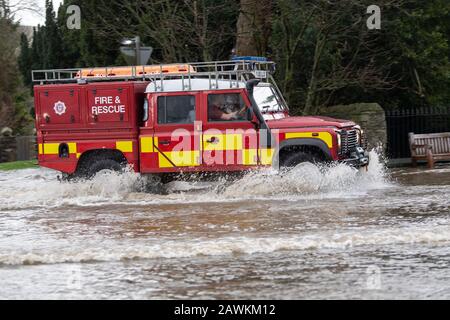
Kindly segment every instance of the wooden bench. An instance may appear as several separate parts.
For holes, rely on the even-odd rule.
[[[429,168],[434,168],[435,162],[440,161],[450,160],[450,133],[421,134],[409,133],[409,139],[413,166],[417,166],[417,162],[420,160],[427,160]]]

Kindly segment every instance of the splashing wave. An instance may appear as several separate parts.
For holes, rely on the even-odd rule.
[[[155,203],[200,202],[212,202],[232,200],[243,200],[257,197],[316,196],[320,197],[329,195],[334,196],[359,195],[372,189],[388,187],[390,184],[385,167],[376,152],[371,152],[371,162],[367,172],[362,172],[342,164],[332,165],[328,167],[319,167],[308,163],[302,164],[288,172],[277,172],[273,170],[256,171],[249,173],[242,178],[231,182],[217,181],[199,189],[199,182],[175,182],[171,184],[168,195],[146,194],[142,192],[146,182],[139,174],[129,171],[123,174],[109,173],[100,174],[90,181],[83,181],[68,183],[62,183],[58,181],[56,172],[44,169],[35,169],[0,173],[0,183],[5,187],[0,188],[0,209],[9,210],[38,207],[54,207],[66,205],[87,206],[99,206],[106,203],[144,205]]]

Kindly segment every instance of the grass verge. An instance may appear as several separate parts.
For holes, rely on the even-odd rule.
[[[35,168],[37,165],[37,160],[31,160],[29,161],[21,161],[4,163],[0,163],[0,171],[5,171],[18,170],[22,169]]]

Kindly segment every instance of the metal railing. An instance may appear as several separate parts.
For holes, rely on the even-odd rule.
[[[440,133],[445,132],[450,132],[450,107],[418,107],[412,108],[386,111],[388,143],[387,147],[389,157],[393,159],[402,158],[407,158],[411,157],[409,141],[409,133],[422,134]]]
[[[235,60],[237,61],[226,61],[204,62],[181,64],[166,64],[147,66],[110,67],[95,68],[32,70],[32,82],[40,84],[71,83],[82,83],[108,81],[145,81],[160,82],[160,86],[163,90],[165,80],[169,80],[180,79],[183,83],[187,83],[186,89],[190,91],[192,79],[208,79],[210,84],[210,89],[218,88],[218,81],[228,81],[232,84],[240,81],[244,82],[251,78],[258,78],[269,83],[275,70],[275,63],[262,61]],[[169,72],[166,70],[172,70],[180,65],[189,66],[181,72]],[[121,69],[126,69],[128,74],[116,75],[115,71]]]

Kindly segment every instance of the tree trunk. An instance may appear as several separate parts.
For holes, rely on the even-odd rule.
[[[313,110],[314,104],[316,98],[317,80],[317,74],[319,67],[319,65],[324,46],[326,42],[326,37],[319,33],[317,37],[314,56],[314,61],[311,73],[311,77],[309,83],[308,89],[305,106],[303,113],[308,116]]]
[[[245,56],[249,55],[254,56],[263,56],[267,54],[271,29],[272,0],[240,0],[240,13],[237,24],[237,30],[236,53],[238,55]]]

